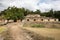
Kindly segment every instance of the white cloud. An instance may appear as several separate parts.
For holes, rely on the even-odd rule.
[[[40,3],[39,5],[39,9],[42,11],[50,11],[48,10],[52,9],[52,5],[50,4],[44,3]],[[41,4],[42,4],[42,5],[41,6]]]
[[[4,10],[3,9],[8,7],[9,6],[13,6],[22,7],[35,11],[37,9],[38,9],[44,12],[45,11],[47,11],[51,9],[52,8],[55,10],[60,10],[60,0],[43,0],[45,1],[41,0],[0,0],[0,4],[1,2],[0,6],[0,10]]]
[[[21,1],[18,0],[16,1],[15,1],[11,3],[10,2],[10,6],[13,6],[14,5],[18,7],[22,7],[27,8],[31,10],[34,10],[38,8],[37,3],[40,1],[38,0],[39,1],[35,0],[19,0]]]
[[[41,9],[43,11],[49,11],[50,9],[59,10],[60,10],[60,0],[46,0],[41,3],[39,3],[39,9]]]

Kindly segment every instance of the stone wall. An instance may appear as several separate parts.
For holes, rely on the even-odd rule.
[[[24,19],[26,23],[27,21],[30,22],[58,22],[58,19],[43,19],[37,18],[29,19],[31,18],[28,18]]]

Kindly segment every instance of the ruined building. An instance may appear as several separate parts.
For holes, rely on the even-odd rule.
[[[58,22],[58,19],[56,18],[49,17],[41,16],[37,14],[30,14],[26,16],[24,20],[26,22]]]

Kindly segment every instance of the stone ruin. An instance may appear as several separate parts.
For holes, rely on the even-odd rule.
[[[33,15],[30,14],[26,16],[24,20],[26,22],[56,22],[60,21],[56,18],[49,17],[41,16],[37,14],[31,14]]]

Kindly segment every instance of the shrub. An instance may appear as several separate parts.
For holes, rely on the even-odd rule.
[[[42,24],[32,24],[31,27],[46,27]]]

